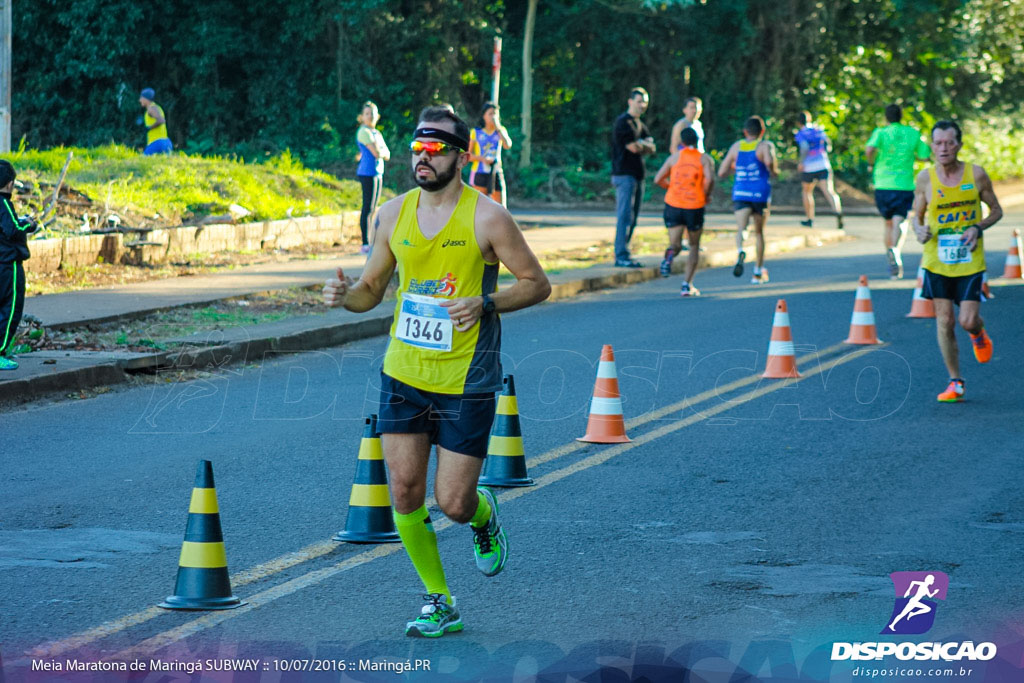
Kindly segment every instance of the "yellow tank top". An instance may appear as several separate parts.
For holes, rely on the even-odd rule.
[[[158,126],[147,131],[147,145],[155,141],[169,137],[166,125],[166,117],[162,108],[154,103],[153,105],[159,110],[161,117],[165,118],[165,123]],[[144,115],[144,122],[147,128],[156,124],[156,119],[150,115],[148,108],[147,108]]]
[[[389,245],[397,261],[399,285],[389,343],[383,365],[383,372],[394,379],[424,391],[445,394],[485,393],[502,390],[502,379],[500,361],[500,320],[497,314],[486,314],[466,332],[457,331],[446,310],[438,304],[443,300],[476,296],[496,292],[499,264],[484,261],[474,230],[476,205],[480,194],[465,185],[455,210],[441,231],[432,239],[425,238],[419,227],[416,212],[421,190],[416,188],[406,194]]]
[[[983,239],[979,234],[976,250],[972,252],[961,244],[960,239],[965,229],[978,223],[982,219],[980,196],[974,179],[973,164],[965,162],[965,168],[959,185],[951,187],[940,183],[935,167],[929,168],[931,191],[926,219],[933,237],[923,246],[922,267],[930,272],[949,277],[956,277],[969,275],[986,270]]]

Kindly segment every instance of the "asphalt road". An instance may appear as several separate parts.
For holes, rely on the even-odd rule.
[[[364,414],[374,411],[382,338],[313,353],[283,355],[188,382],[113,391],[88,400],[28,406],[4,415],[0,532],[0,654],[8,666],[33,651],[55,657],[163,652],[166,657],[424,658],[457,680],[616,666],[655,677],[667,656],[703,672],[690,680],[729,680],[732,671],[849,681],[851,664],[827,661],[832,641],[877,641],[893,607],[892,571],[942,571],[951,579],[928,640],[991,640],[1001,647],[990,673],[1021,653],[1024,509],[1021,467],[1023,287],[995,286],[996,300],[982,306],[996,354],[987,367],[976,364],[960,331],[968,401],[959,405],[938,404],[934,397],[947,383],[930,320],[906,319],[914,280],[886,280],[876,219],[852,219],[849,231],[863,239],[770,261],[771,284],[756,287],[722,269],[697,274],[703,298],[682,300],[675,277],[536,308],[504,317],[505,370],[515,374],[530,470],[539,486],[505,491],[500,499],[513,554],[503,575],[487,580],[473,567],[470,531],[437,523],[441,551],[467,630],[434,642],[405,639],[401,629],[419,608],[420,585],[400,546],[335,545],[328,540],[343,525]],[[196,461],[213,460],[232,582],[248,607],[217,613],[168,613],[152,607],[172,591]],[[632,444],[613,447],[580,444],[601,345],[613,344]],[[787,299],[803,379],[794,383],[761,379],[776,299]],[[845,347],[857,276],[870,276],[881,347]],[[1000,274],[1012,216],[988,237],[989,273]],[[920,247],[911,246],[907,272],[915,273]]]

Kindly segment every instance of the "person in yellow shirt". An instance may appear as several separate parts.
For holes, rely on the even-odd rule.
[[[936,397],[939,402],[959,402],[964,396],[964,381],[960,374],[959,353],[955,333],[956,320],[970,335],[975,358],[981,363],[990,362],[993,352],[993,345],[980,315],[981,288],[986,267],[984,253],[983,232],[1001,219],[1003,213],[989,177],[982,166],[958,160],[958,154],[962,147],[962,131],[954,121],[945,120],[935,123],[931,133],[931,148],[937,165],[920,172],[916,177],[912,218],[916,237],[923,246],[922,267],[924,271],[922,297],[933,301],[936,315],[938,345],[950,377],[949,386]],[[989,216],[982,218],[982,202],[989,208]],[[959,306],[959,317],[954,314],[954,305]]]
[[[165,113],[161,106],[154,102],[155,93],[152,88],[146,88],[141,91],[139,101],[145,112],[141,122],[147,130],[147,138],[143,155],[166,154],[174,150],[168,135]]]
[[[447,583],[425,499],[430,450],[436,444],[435,498],[442,512],[455,523],[472,525],[477,569],[492,577],[504,568],[509,553],[505,532],[499,521],[497,501],[488,489],[477,486],[495,413],[495,392],[503,388],[500,361],[501,324],[499,314],[528,307],[547,299],[551,290],[547,277],[508,210],[463,183],[460,172],[469,161],[470,127],[447,106],[424,108],[410,146],[413,175],[418,187],[382,205],[377,218],[369,259],[357,283],[346,277],[340,268],[323,290],[325,304],[364,313],[380,303],[397,266],[399,285],[389,343],[383,364],[379,428],[389,475],[396,528],[427,593],[420,615],[405,625],[408,636],[437,637],[463,628],[459,611]],[[497,291],[498,268],[502,263],[517,280],[503,291]]]

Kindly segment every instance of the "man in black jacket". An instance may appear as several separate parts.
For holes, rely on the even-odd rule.
[[[16,173],[12,165],[7,160],[0,160],[0,371],[18,369],[18,362],[8,357],[22,315],[25,295],[25,276],[22,262],[30,257],[26,236],[37,231],[39,227],[33,219],[18,217],[11,200]]]
[[[631,90],[626,111],[617,118],[613,126],[612,137],[612,181],[616,195],[615,267],[640,268],[641,263],[632,259],[629,244],[636,225],[644,193],[644,180],[645,174],[644,157],[654,153],[656,149],[653,138],[648,128],[640,119],[649,106],[649,94],[642,88],[636,87]]]

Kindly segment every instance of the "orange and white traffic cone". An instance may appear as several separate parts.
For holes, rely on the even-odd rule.
[[[881,343],[877,336],[876,327],[867,276],[861,275],[856,292],[854,310],[852,315],[849,335],[844,343],[851,344],[868,345]]]
[[[619,392],[615,362],[612,346],[605,344],[602,349],[592,400],[586,434],[577,441],[596,443],[620,443],[632,441],[626,436],[621,399]]]
[[[919,266],[915,288],[913,294],[911,310],[906,316],[912,318],[936,318],[933,301],[922,297],[924,268]]]
[[[779,299],[775,310],[765,371],[762,377],[777,379],[801,377],[796,367],[795,351],[791,333],[789,315],[785,299]]]
[[[1024,254],[1022,254],[1022,247],[1019,230],[1015,229],[1012,234],[1009,248],[1002,277],[1006,279],[1021,279],[1024,275],[1022,275],[1022,260],[1024,260]]]

